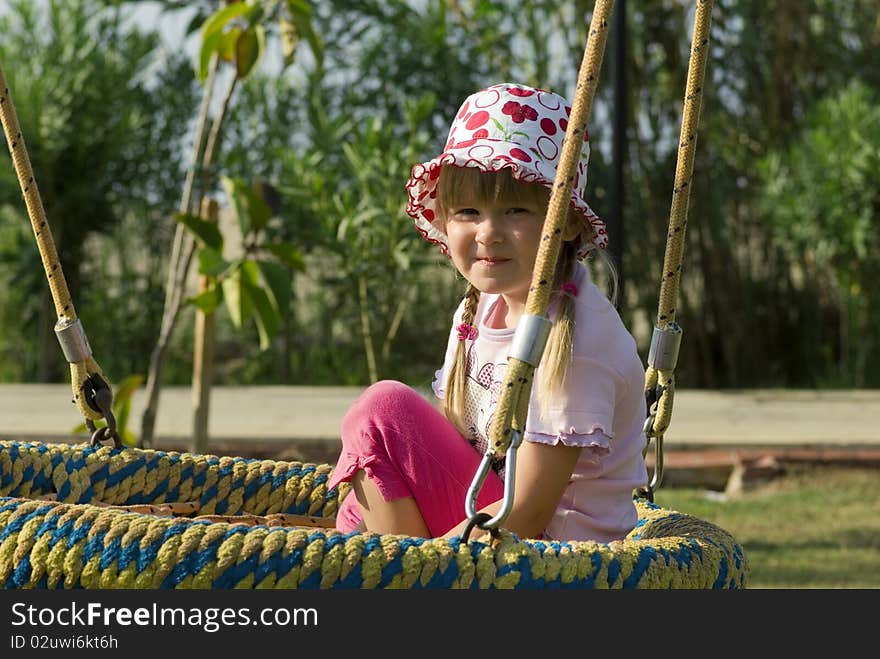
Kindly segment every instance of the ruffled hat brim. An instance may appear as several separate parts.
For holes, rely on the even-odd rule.
[[[536,159],[527,162],[499,153],[498,150],[516,153],[517,144],[502,144],[506,149],[493,149],[485,148],[488,141],[498,144],[498,140],[477,140],[470,144],[457,144],[431,160],[414,166],[406,186],[408,194],[407,214],[413,218],[416,227],[426,240],[438,246],[444,254],[448,254],[447,237],[438,225],[436,200],[437,186],[441,170],[444,165],[476,168],[484,172],[497,172],[508,168],[514,179],[529,183],[539,183],[551,190],[556,171],[543,163]],[[608,243],[606,224],[573,189],[570,205],[582,216],[585,225],[593,229],[594,236],[592,241],[583,241],[578,257],[582,258],[595,248],[605,249]],[[492,151],[493,155],[487,156],[480,151]]]

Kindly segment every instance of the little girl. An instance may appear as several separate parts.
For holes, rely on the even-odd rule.
[[[328,487],[350,480],[354,491],[342,502],[335,527],[344,533],[356,530],[427,537],[460,536],[466,527],[465,498],[485,450],[515,328],[525,306],[552,185],[571,108],[562,97],[547,91],[505,82],[484,89],[466,98],[452,123],[445,149],[438,157],[412,168],[407,211],[424,237],[441,248],[468,283],[466,294],[454,315],[445,360],[432,385],[442,413],[417,392],[400,382],[382,381],[368,388],[354,403],[342,422],[342,450]],[[536,370],[522,445],[518,448],[513,506],[503,526],[521,537],[608,542],[625,537],[638,520],[631,492],[648,481],[643,457],[646,405],[643,392],[645,372],[633,339],[609,301],[593,283],[581,258],[608,243],[604,224],[583,200],[590,143],[585,139],[559,255],[549,313],[553,326],[540,364]],[[504,457],[496,461],[477,495],[477,509],[494,517],[503,502]]]

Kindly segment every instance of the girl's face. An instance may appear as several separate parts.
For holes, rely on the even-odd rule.
[[[507,170],[488,174],[472,168],[444,168],[439,185],[438,195],[450,256],[457,270],[482,293],[502,294],[509,307],[518,307],[526,303],[546,213],[549,191],[539,184],[526,184],[513,180]],[[575,217],[567,225],[563,240],[571,240],[578,235],[581,226]]]
[[[505,198],[483,200],[465,196],[449,209],[445,225],[450,255],[457,270],[481,292],[502,294],[510,307],[525,304],[530,285],[546,210],[536,203]]]

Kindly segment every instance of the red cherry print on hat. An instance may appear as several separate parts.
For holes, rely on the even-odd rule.
[[[526,120],[536,120],[538,115],[535,109],[530,106],[521,104],[514,101],[508,101],[502,108],[502,114],[509,115],[514,123],[522,123]]]
[[[508,92],[512,95],[520,97],[526,97],[530,96],[534,93],[532,90],[528,90],[515,87],[509,87]]]
[[[559,124],[563,132],[567,130],[568,122],[566,118],[560,118],[559,120]]]
[[[457,116],[457,118],[461,119],[466,114],[467,114],[469,106],[469,102],[465,100],[465,102],[462,106]]]
[[[524,151],[516,147],[510,149],[510,154],[512,157],[527,163],[532,161],[532,158]]]
[[[468,130],[473,130],[487,123],[489,119],[489,114],[486,110],[481,110],[475,113],[466,121],[465,128]]]
[[[471,146],[475,144],[477,140],[475,139],[469,139],[458,143],[455,148],[457,149],[470,147]]]
[[[473,133],[473,138],[478,139],[483,139],[487,138],[489,134],[488,130],[484,128],[480,128]]]
[[[569,106],[565,106],[565,109],[564,107],[567,116],[570,116],[571,112],[571,107]]]
[[[430,209],[424,209],[422,214],[425,219],[429,222],[433,222],[435,217],[434,211]]]
[[[543,131],[548,135],[554,135],[557,131],[556,126],[552,120],[546,117],[540,120],[540,125]]]

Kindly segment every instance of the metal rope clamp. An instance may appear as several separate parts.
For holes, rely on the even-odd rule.
[[[57,338],[60,344],[65,357],[69,363],[77,363],[85,361],[92,356],[92,352],[82,324],[79,319],[71,320],[72,319],[61,317],[56,323],[54,329]]]
[[[654,327],[648,358],[648,365],[659,371],[674,371],[677,362],[682,335],[682,328],[675,323],[671,323],[664,328]]]
[[[512,438],[505,455],[506,473],[504,481],[504,496],[501,508],[495,516],[485,521],[483,515],[476,512],[476,498],[489,472],[495,455],[490,450],[486,451],[466,495],[465,510],[467,518],[472,522],[468,528],[468,535],[473,525],[495,532],[511,512],[514,498],[516,462],[516,452],[523,440],[522,431],[512,428]],[[524,313],[520,318],[513,338],[508,359],[515,358],[536,368],[542,357],[549,335],[552,324],[548,317]],[[467,542],[467,534],[463,538]]]
[[[94,447],[102,445],[102,441],[113,440],[115,448],[121,448],[122,444],[116,426],[116,420],[111,410],[112,404],[112,392],[105,380],[96,374],[92,374],[83,385],[82,389],[87,404],[106,419],[107,426],[98,428],[91,418],[84,421],[91,434],[90,444]],[[83,363],[93,355],[81,321],[62,317],[56,323],[54,330],[68,363]]]
[[[664,328],[654,327],[648,358],[648,365],[658,371],[665,372],[672,372],[676,367],[682,335],[682,328],[674,323],[670,323]],[[667,389],[659,385],[653,389],[645,392],[648,405],[648,414],[643,429],[649,444],[653,437],[655,441],[655,466],[653,475],[648,485],[643,488],[638,491],[649,500],[653,502],[653,493],[660,485],[662,480],[664,463],[663,448],[663,434],[656,432],[654,425],[658,403]]]

